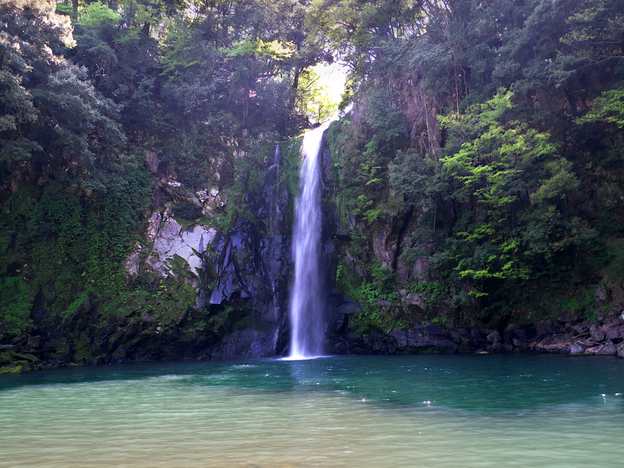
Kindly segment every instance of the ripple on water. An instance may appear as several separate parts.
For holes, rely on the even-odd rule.
[[[622,462],[620,438],[624,425],[624,361],[594,360],[591,368],[565,359],[472,360],[459,356],[451,359],[416,356],[403,358],[340,358],[301,363],[262,361],[241,365],[228,363],[180,364],[128,367],[126,380],[123,367],[112,370],[89,369],[57,374],[58,382],[51,375],[27,376],[23,385],[13,385],[0,392],[0,467],[232,467],[237,466],[280,467],[426,467],[431,468],[531,466],[558,467],[616,467]]]

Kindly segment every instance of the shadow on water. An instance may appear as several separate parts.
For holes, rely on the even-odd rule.
[[[174,386],[225,386],[258,392],[339,392],[379,404],[392,405],[430,406],[482,412],[523,410],[560,405],[602,405],[607,402],[616,403],[618,408],[624,408],[624,360],[597,357],[581,358],[546,355],[484,356],[435,355],[431,356],[379,356],[331,357],[300,361],[266,360],[243,361],[151,363],[46,371],[23,375],[0,376],[0,392],[32,385],[79,384],[107,381],[149,381],[161,382],[169,378]]]

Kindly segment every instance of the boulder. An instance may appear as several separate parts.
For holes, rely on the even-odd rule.
[[[577,343],[573,343],[572,348],[571,346],[570,354],[575,355],[579,355],[584,353],[586,348],[584,344],[580,342],[575,342]]]
[[[503,338],[506,343],[509,343],[511,340],[515,335],[516,325],[512,323],[513,324],[510,324],[504,329],[503,334]]]
[[[481,343],[482,339],[482,337],[479,328],[475,328],[471,330],[471,340],[474,345],[477,346]]]
[[[605,338],[605,333],[602,328],[598,325],[597,324],[593,324],[590,328],[590,336],[592,340],[596,342],[600,342],[604,340]]]
[[[411,305],[416,306],[422,310],[426,310],[426,304],[424,296],[422,294],[412,293],[408,293],[405,298],[405,301],[406,305]]]
[[[613,341],[615,340],[619,340],[621,337],[619,328],[614,327],[610,327],[606,332],[606,339]]]
[[[500,333],[496,330],[494,330],[486,336],[486,341],[487,339],[488,343],[494,343],[497,338],[499,342],[500,340]]]
[[[494,342],[490,347],[490,350],[494,352],[500,352],[502,348],[503,348],[501,343],[502,341],[499,336],[499,340],[501,341]]]
[[[513,330],[513,333],[516,338],[525,339],[526,337],[526,331],[520,328],[517,328]]]
[[[429,336],[440,335],[442,332],[442,328],[434,325],[429,324],[425,326],[424,331]]]
[[[403,349],[407,347],[408,343],[408,341],[407,332],[405,332],[398,330],[394,330],[388,335],[395,340],[396,344],[399,349]]]
[[[617,356],[621,358],[624,358],[624,342],[619,344],[618,344],[616,349],[617,353]]]
[[[576,335],[580,335],[587,332],[587,327],[581,324],[576,324],[571,327],[572,329],[576,334]]]
[[[609,339],[605,345],[604,345],[598,350],[596,354],[599,355],[606,355],[610,356],[615,355],[617,354],[617,350],[614,344],[613,344]]]

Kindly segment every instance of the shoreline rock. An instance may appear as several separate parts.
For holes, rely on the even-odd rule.
[[[620,317],[591,324],[575,318],[563,320],[548,320],[522,326],[509,325],[502,330],[479,328],[460,328],[450,324],[443,326],[425,323],[413,325],[409,330],[394,330],[387,334],[377,333],[367,336],[354,333],[348,325],[348,314],[338,314],[333,323],[329,324],[328,354],[342,355],[381,354],[495,354],[516,353],[539,354],[568,354],[574,356],[613,356],[624,358],[624,319]],[[156,340],[156,336],[118,347],[114,352],[97,356],[84,355],[80,360],[74,359],[76,355],[71,353],[70,346],[65,350],[50,347],[36,337],[28,337],[15,344],[0,346],[0,374],[17,373],[62,367],[101,365],[131,362],[150,361],[248,359],[275,357],[273,349],[286,349],[285,338],[272,332],[260,332],[251,328],[234,331],[216,342],[205,337]],[[355,304],[345,303],[343,308],[352,314]]]
[[[528,353],[538,354],[545,353],[581,356],[595,355],[624,357],[624,313],[619,317],[600,323],[587,323],[576,317],[561,317],[556,320],[548,320],[522,326],[509,325],[503,330],[492,330],[476,327],[471,329],[458,328],[451,324],[442,327],[431,324],[421,324],[413,326],[407,331],[394,330],[387,334],[377,333],[371,336],[359,336],[351,332],[336,334],[330,338],[330,353],[341,354],[418,354],[441,353],[474,353],[483,354]]]

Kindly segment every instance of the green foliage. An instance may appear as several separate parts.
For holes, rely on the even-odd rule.
[[[505,111],[511,108],[511,93],[500,92],[493,99],[462,116],[440,117],[440,122],[460,141],[469,138],[454,155],[444,158],[441,162],[458,189],[451,195],[456,201],[476,203],[478,225],[461,226],[455,235],[467,243],[474,244],[476,249],[471,260],[464,255],[455,268],[461,277],[482,280],[491,278],[506,279],[529,279],[530,269],[518,256],[522,240],[518,235],[515,209],[522,206],[521,195],[536,190],[532,186],[540,163],[544,163],[551,175],[532,197],[534,202],[566,197],[566,190],[574,190],[576,178],[567,171],[571,166],[567,161],[547,159],[556,157],[556,146],[549,142],[549,135],[513,122],[504,126],[499,123]],[[484,256],[478,262],[479,267],[475,268],[475,256],[482,251]],[[484,295],[477,290],[472,290],[471,294]]]
[[[128,172],[121,179],[120,174],[108,187],[108,195],[99,197],[82,195],[75,182],[66,176],[64,180],[50,181],[43,189],[24,184],[3,201],[4,213],[0,227],[4,240],[0,260],[3,265],[20,265],[20,272],[23,278],[37,278],[31,285],[31,296],[40,292],[46,300],[52,315],[64,320],[76,314],[91,294],[111,288],[121,290],[125,287],[125,271],[121,265],[128,254],[151,194],[149,177],[143,164],[125,167]],[[14,306],[23,312],[26,303]]]
[[[591,107],[585,115],[576,119],[575,123],[580,124],[595,123],[597,122],[610,124],[609,125],[611,131],[618,131],[624,129],[624,90],[616,89],[603,92],[600,96],[593,101]]]
[[[382,56],[382,46],[389,42],[393,42],[410,34],[422,18],[420,3],[406,0],[395,1],[381,0],[369,0],[358,2],[350,0],[327,1],[317,0],[312,2],[306,22],[317,36],[321,36],[330,44],[331,48],[339,52],[358,74],[363,74],[367,72],[372,62]]]
[[[624,14],[622,10],[623,3],[619,0],[595,0],[591,2],[580,2],[565,22],[569,25],[569,31],[560,38],[560,42],[571,48],[571,53],[588,62],[593,63],[615,59],[622,59],[622,50],[617,43],[621,43],[624,30]]]
[[[5,277],[0,280],[0,340],[11,340],[30,328],[31,322],[29,319],[34,298],[34,292],[32,287],[21,277]]]
[[[215,208],[213,224],[226,232],[244,220],[259,227],[260,210],[251,202],[263,187],[276,142],[283,141],[279,185],[291,194],[286,223],[291,225],[298,182],[300,134],[312,119],[324,120],[337,107],[320,90],[311,66],[338,58],[351,68],[346,100],[355,103],[354,112],[328,129],[327,144],[331,157],[330,191],[335,199],[344,246],[353,262],[339,264],[338,287],[365,305],[355,324],[363,331],[386,330],[398,324],[396,275],[373,260],[372,237],[384,223],[391,223],[405,265],[429,257],[429,279],[408,277],[405,289],[425,295],[430,305],[450,298],[463,314],[490,316],[512,314],[509,293],[539,282],[574,282],[582,293],[566,295],[569,309],[590,316],[592,286],[600,282],[615,303],[624,301],[619,272],[623,206],[621,165],[624,124],[622,82],[622,0],[570,1],[485,0],[481,2],[384,0],[278,1],[242,0],[205,2],[122,0],[116,2],[7,0],[0,3],[0,267],[2,339],[16,339],[36,322],[74,327],[76,354],[85,360],[95,330],[105,330],[109,320],[123,328],[152,323],[171,335],[183,327],[195,299],[182,260],[175,257],[169,266],[180,279],[143,275],[128,281],[122,265],[136,239],[152,197],[151,177],[143,161],[144,151],[155,152],[160,160],[158,177],[173,177],[193,189],[217,187],[228,203]],[[198,317],[196,332],[220,335],[245,321],[244,305],[211,309],[207,317]],[[153,201],[174,202],[174,216],[193,222],[201,216],[201,209],[160,188]],[[30,318],[36,297],[50,317]],[[450,319],[440,311],[439,321]]]
[[[189,202],[181,202],[173,206],[173,212],[174,216],[190,221],[194,221],[202,216],[202,211],[201,207]]]
[[[325,122],[337,114],[339,105],[329,93],[327,88],[320,84],[320,76],[318,72],[313,69],[300,73],[298,88],[298,105],[311,121],[316,122]]]
[[[105,27],[110,24],[113,25],[121,20],[121,15],[99,1],[97,1],[87,5],[81,10],[80,15],[76,23],[80,25],[96,29],[100,29]]]
[[[352,326],[360,333],[369,333],[380,330],[389,331],[401,324],[392,310],[398,301],[397,284],[397,276],[390,268],[383,267],[376,260],[372,260],[368,266],[368,271],[365,278],[361,278],[341,260],[338,266],[336,277],[337,290],[357,300],[362,306],[362,310],[353,317],[351,321]]]
[[[573,162],[561,157],[549,134],[529,127],[526,123],[514,119],[513,94],[502,89],[490,101],[470,107],[465,113],[438,117],[447,134],[444,152],[448,155],[438,160],[428,156],[423,158],[412,150],[399,154],[390,168],[390,180],[396,192],[403,194],[406,202],[426,211],[404,251],[404,260],[414,259],[425,252],[415,255],[415,246],[435,242],[436,253],[429,258],[431,267],[449,286],[448,292],[460,308],[488,309],[504,291],[546,274],[553,274],[552,265],[560,263],[559,275],[565,273],[565,253],[592,239],[594,232],[578,218],[569,214],[568,200],[580,184]]]

